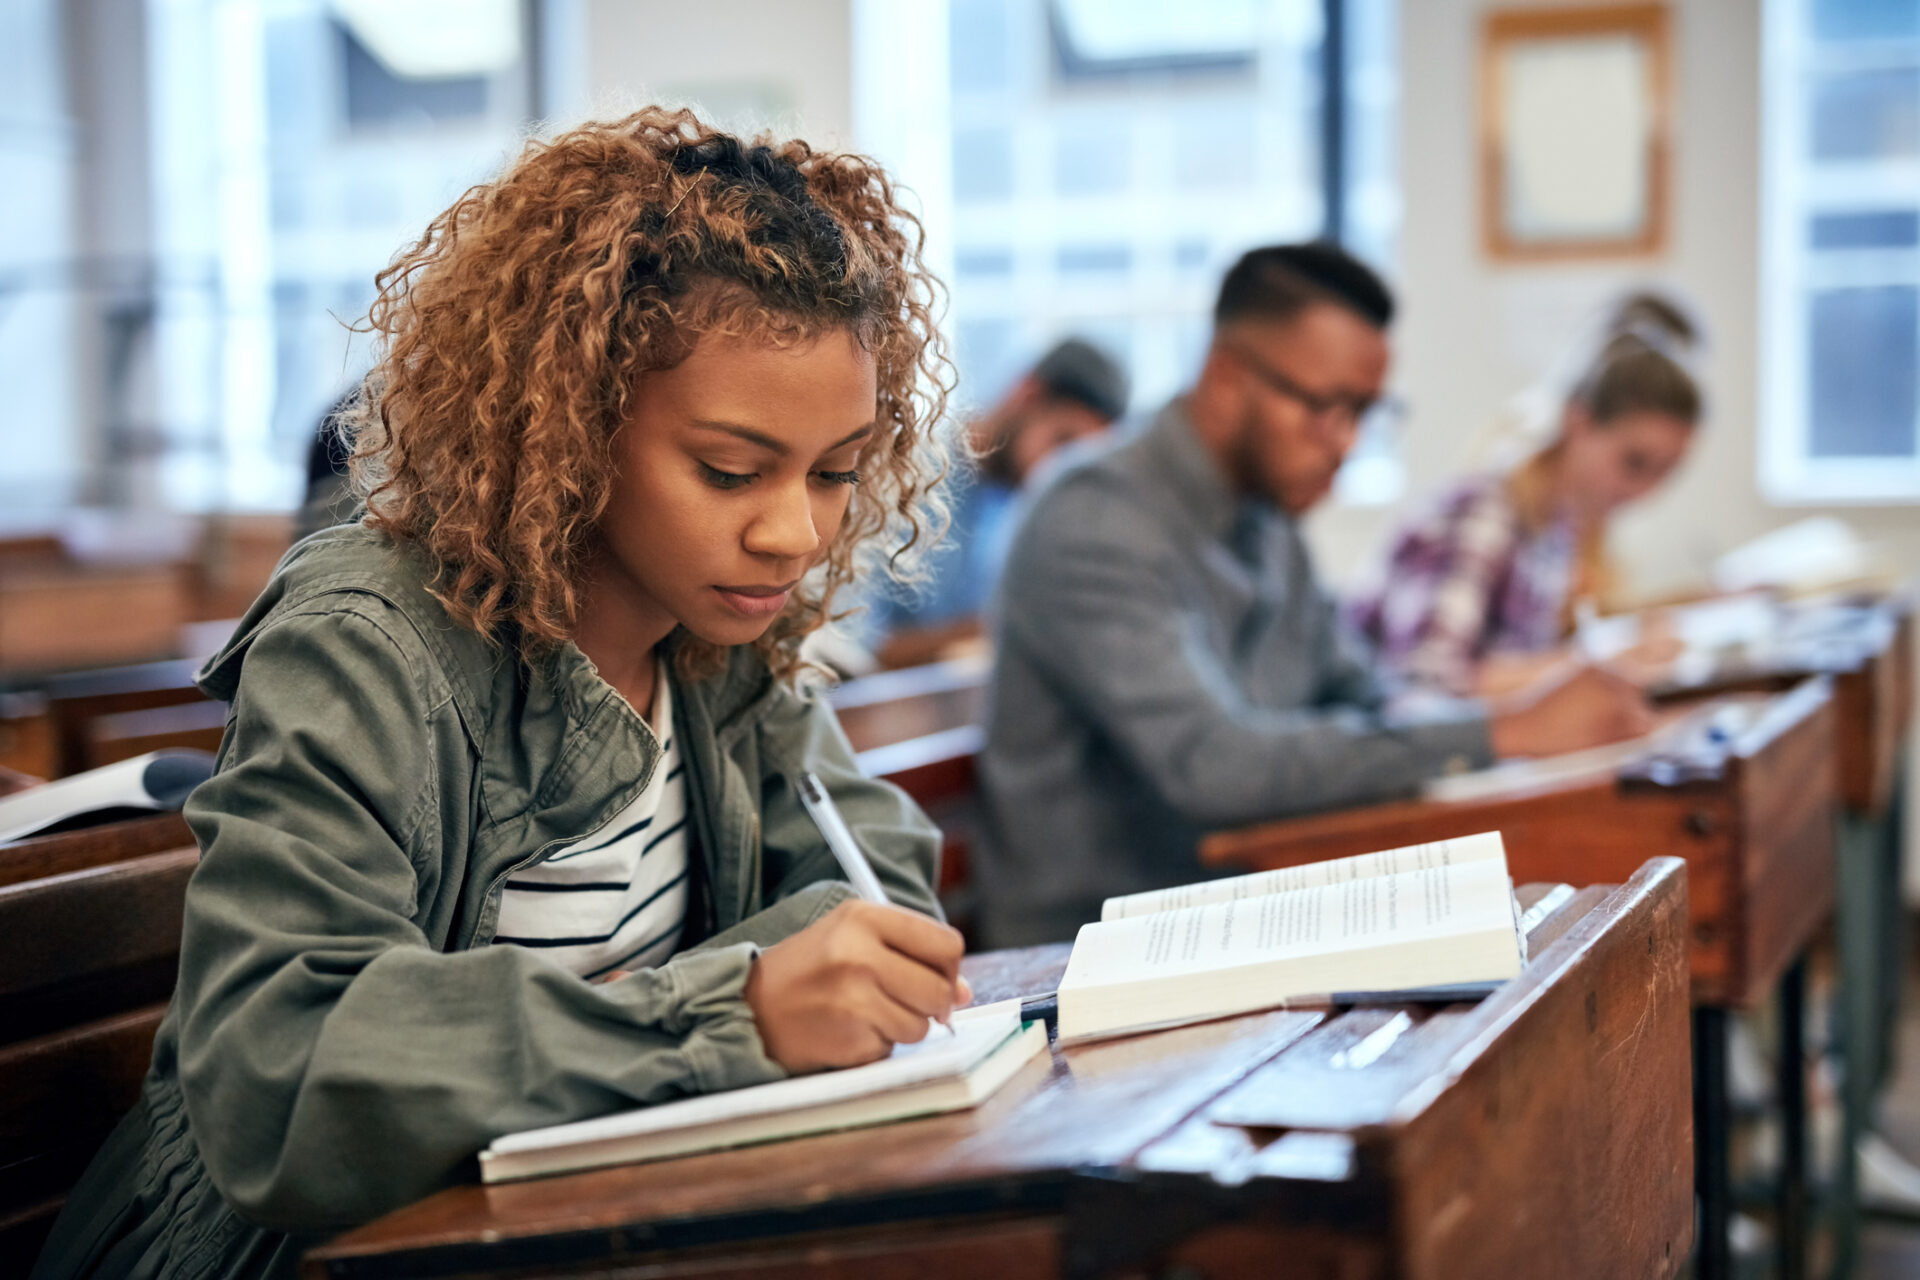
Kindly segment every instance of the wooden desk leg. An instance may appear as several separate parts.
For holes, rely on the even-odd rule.
[[[1781,1129],[1781,1143],[1777,1211],[1778,1276],[1783,1280],[1804,1280],[1806,1273],[1808,1132],[1805,1045],[1805,1018],[1807,965],[1804,951],[1783,974],[1778,990],[1780,1046],[1777,1083]]]
[[[1729,1280],[1732,1274],[1729,1239],[1730,1205],[1729,1139],[1730,1135],[1727,1052],[1729,1018],[1726,1009],[1700,1005],[1693,1010],[1694,1119],[1696,1192],[1699,1204],[1699,1224],[1696,1242],[1696,1280]]]

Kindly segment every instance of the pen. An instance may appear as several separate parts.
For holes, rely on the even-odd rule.
[[[837,860],[851,885],[861,898],[872,903],[886,904],[888,899],[874,871],[857,844],[834,803],[815,775],[804,770],[793,778],[793,783],[804,808],[820,831],[829,849]]]
[[[872,903],[887,904],[888,899],[869,862],[854,840],[835,804],[816,776],[808,770],[795,775],[792,781],[804,808],[819,830],[852,886],[861,898]],[[934,1018],[932,1022],[953,1034],[950,1018]]]

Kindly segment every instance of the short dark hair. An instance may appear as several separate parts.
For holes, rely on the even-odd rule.
[[[1033,368],[1033,376],[1048,395],[1079,403],[1110,422],[1125,414],[1129,393],[1129,379],[1125,370],[1108,354],[1084,339],[1068,338],[1055,345]]]
[[[1385,329],[1391,322],[1396,308],[1391,291],[1373,270],[1339,246],[1327,241],[1258,247],[1247,252],[1226,272],[1213,313],[1216,328],[1241,320],[1285,321],[1314,303],[1331,303],[1347,308],[1377,329]]]

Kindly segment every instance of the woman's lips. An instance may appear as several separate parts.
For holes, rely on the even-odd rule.
[[[756,618],[770,617],[779,613],[785,606],[795,583],[789,583],[782,586],[715,586],[715,590],[731,609],[744,616]]]

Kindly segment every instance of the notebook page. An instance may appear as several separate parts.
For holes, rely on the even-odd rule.
[[[1017,998],[955,1013],[952,1036],[936,1029],[918,1045],[896,1045],[892,1056],[863,1066],[823,1072],[510,1135],[495,1140],[488,1150],[502,1154],[662,1131],[796,1109],[887,1091],[966,1072],[1020,1028],[1020,1003]]]

